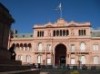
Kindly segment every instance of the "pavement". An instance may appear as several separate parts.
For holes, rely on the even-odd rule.
[[[72,70],[60,69],[42,69],[41,71],[40,69],[40,74],[100,74],[100,70]]]
[[[49,72],[40,72],[40,74],[49,74]]]

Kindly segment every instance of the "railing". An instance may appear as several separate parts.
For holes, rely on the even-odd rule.
[[[34,50],[35,53],[51,53],[51,50]]]
[[[87,50],[89,49],[83,50],[78,49],[74,50],[71,50],[70,53],[87,53],[87,54],[91,52],[92,51]]]
[[[45,53],[45,50],[36,50],[38,49],[34,50],[35,53]]]

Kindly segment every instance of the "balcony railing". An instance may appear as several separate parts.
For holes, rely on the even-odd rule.
[[[51,50],[34,50],[35,53],[51,53]]]
[[[33,51],[36,53],[45,53],[45,50],[39,50],[37,49]]]
[[[70,53],[77,53],[81,54],[84,53],[82,54],[86,53],[87,53],[87,54],[91,52],[92,51],[90,51],[87,49],[83,50],[77,49],[75,50],[70,50]]]

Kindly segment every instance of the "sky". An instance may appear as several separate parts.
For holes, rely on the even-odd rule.
[[[93,28],[97,29],[99,28],[100,30],[100,0],[0,0],[1,3],[7,8],[14,19],[15,21],[15,23],[13,23],[11,28],[14,29],[18,30],[18,33],[32,33],[33,31],[33,29],[32,29],[35,24],[41,24],[41,25],[45,24],[49,22],[52,22],[53,23],[57,21],[60,17],[59,15],[60,15],[58,10],[56,10],[60,3],[62,4],[62,18],[68,22],[73,21],[81,23],[86,22],[90,22],[92,27]]]

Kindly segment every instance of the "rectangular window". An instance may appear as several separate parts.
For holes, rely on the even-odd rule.
[[[55,29],[53,32],[53,36],[57,35],[56,34],[55,31],[56,33]]]
[[[44,31],[37,31],[37,37],[43,37],[44,35]]]
[[[39,37],[39,30],[37,33],[37,37]]]
[[[86,34],[86,30],[79,30],[79,36],[85,36]]]

